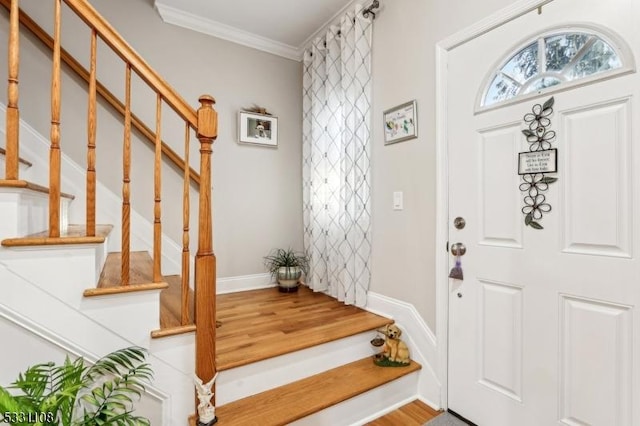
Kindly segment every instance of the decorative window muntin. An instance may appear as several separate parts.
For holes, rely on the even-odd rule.
[[[488,77],[478,103],[478,109],[485,109],[508,103],[518,98],[530,97],[545,92],[551,92],[562,87],[593,81],[634,70],[634,61],[627,46],[612,34],[604,35],[601,31],[585,27],[564,28],[548,31],[531,39],[500,63],[496,70]]]

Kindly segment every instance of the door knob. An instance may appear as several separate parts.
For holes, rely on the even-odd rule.
[[[466,247],[461,243],[456,243],[451,246],[451,254],[455,256],[463,256],[466,252]]]

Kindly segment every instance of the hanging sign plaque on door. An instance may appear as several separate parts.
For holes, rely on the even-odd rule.
[[[552,97],[542,105],[538,104],[533,106],[532,111],[524,116],[524,120],[528,127],[522,131],[529,145],[529,152],[519,152],[518,174],[522,176],[522,181],[518,188],[524,193],[524,206],[521,210],[525,217],[525,225],[537,229],[544,229],[539,222],[545,213],[551,212],[551,205],[547,202],[545,194],[551,184],[557,181],[556,177],[545,176],[547,173],[557,173],[557,149],[551,149],[551,143],[555,140],[556,132],[548,129],[551,125],[550,117],[553,113],[554,98]]]
[[[541,173],[557,173],[557,149],[546,149],[548,150],[529,152],[523,152],[519,153],[518,174],[521,175]]]

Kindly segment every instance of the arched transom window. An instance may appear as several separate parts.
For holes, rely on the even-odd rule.
[[[565,29],[545,34],[538,37],[508,56],[492,74],[487,81],[479,105],[481,109],[532,93],[537,93],[545,89],[589,78],[605,77],[616,71],[624,71],[629,70],[632,59],[627,60],[619,44],[592,29]]]

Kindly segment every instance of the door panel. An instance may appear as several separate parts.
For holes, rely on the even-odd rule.
[[[631,98],[610,102],[606,102],[563,113],[561,117],[564,147],[564,160],[565,177],[563,187],[565,196],[563,232],[565,237],[564,250],[569,253],[626,257],[631,257],[631,198],[632,184],[630,163],[631,141]],[[599,187],[607,188],[607,191],[596,191]]]
[[[640,53],[637,25],[639,5],[629,0],[556,0],[544,7],[542,16],[533,11],[452,50],[449,55],[447,96],[450,241],[466,244],[467,252],[461,259],[464,281],[450,280],[449,315],[449,408],[481,426],[611,425],[640,426],[640,410],[636,400],[640,390],[640,267],[637,257],[639,238],[640,163],[638,101],[640,97],[640,79],[636,72],[556,92],[551,129],[558,133],[553,145],[558,151],[558,181],[550,185],[544,196],[553,209],[539,222],[545,229],[537,230],[525,225],[517,153],[529,150],[521,130],[525,128],[523,118],[535,104],[543,104],[551,94],[474,114],[474,105],[487,75],[500,59],[514,49],[517,41],[571,21],[611,29],[627,41],[634,53]],[[464,229],[455,229],[453,219],[459,215],[467,221]]]
[[[630,424],[632,379],[631,371],[632,363],[632,307],[562,295],[561,300],[561,363],[560,376],[561,420],[566,424],[597,424],[626,425]]]
[[[520,143],[522,139],[521,127],[519,123],[508,126],[480,132],[479,151],[481,156],[479,170],[480,187],[479,200],[481,204],[479,222],[481,226],[480,244],[499,247],[522,248],[523,229],[522,222],[518,216],[511,214],[515,209],[519,209],[520,197],[512,188],[519,186],[519,176],[512,173],[517,167],[517,154],[521,149]]]
[[[523,324],[523,288],[512,284],[500,283],[479,279],[480,289],[478,314],[479,328],[479,345],[478,349],[479,383],[496,391],[518,402],[522,402],[522,366]]]

